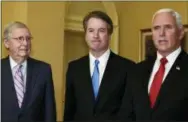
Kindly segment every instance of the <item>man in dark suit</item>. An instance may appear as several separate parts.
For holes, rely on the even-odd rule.
[[[113,25],[112,21],[109,16],[105,13],[100,11],[92,11],[84,18],[83,23],[84,28],[85,32],[85,38],[87,43],[89,47],[89,54],[77,60],[70,62],[67,73],[65,101],[64,121],[86,121],[111,120],[115,116],[118,111],[121,104],[122,98],[124,94],[124,90],[126,85],[126,78],[127,72],[134,64],[134,62],[119,56],[114,53],[109,49],[109,45],[110,37],[113,31]]]
[[[184,35],[184,32],[180,14],[171,9],[160,9],[154,14],[152,22],[152,36],[154,44],[157,50],[156,56],[148,58],[144,61],[137,64],[136,68],[128,77],[128,88],[125,93],[125,99],[121,108],[120,117],[125,119],[148,120],[159,120],[188,121],[188,115],[187,117],[188,109],[188,56],[186,52],[182,49],[181,45],[181,41]]]
[[[31,48],[31,41],[32,37],[30,32],[27,26],[20,22],[12,22],[5,27],[4,34],[4,42],[5,46],[8,50],[9,56],[1,60],[2,71],[1,78],[1,118],[2,122],[39,122],[37,121],[44,122],[56,122],[56,113],[54,91],[52,76],[50,65],[46,63],[29,57],[30,52]]]

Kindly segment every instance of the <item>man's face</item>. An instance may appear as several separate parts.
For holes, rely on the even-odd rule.
[[[177,26],[175,18],[171,13],[167,12],[163,12],[156,15],[154,19],[152,25],[153,23],[152,29],[152,33],[154,44],[160,54],[161,53],[163,55],[167,55],[174,51],[175,50],[179,47],[181,43],[181,39],[183,38],[183,29],[181,29]]]
[[[97,52],[106,51],[104,50],[108,49],[109,45],[110,35],[108,32],[108,24],[104,21],[102,19],[96,18],[90,18],[87,23],[87,27],[86,32],[85,39],[90,49],[91,50]]]
[[[9,36],[9,38],[4,41],[5,47],[8,48],[9,52],[9,55],[13,58],[17,59],[20,58],[24,58],[28,57],[29,53],[30,55],[31,45],[31,36],[29,30],[25,28],[14,28]]]

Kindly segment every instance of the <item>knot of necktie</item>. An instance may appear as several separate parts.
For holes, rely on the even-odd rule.
[[[14,68],[15,73],[20,72],[21,72],[21,70],[23,66],[18,64],[18,66],[17,64]]]
[[[163,59],[162,57],[160,61],[162,65],[164,65],[169,61],[165,58],[167,57],[163,57]]]
[[[99,62],[99,60],[95,60],[95,66],[98,66]]]

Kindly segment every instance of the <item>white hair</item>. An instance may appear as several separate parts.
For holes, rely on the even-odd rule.
[[[27,25],[23,23],[18,21],[14,21],[12,22],[11,22],[6,25],[5,24],[4,35],[4,39],[9,39],[10,37],[10,35],[14,29],[19,28],[24,28],[28,29],[29,32],[29,28],[26,26]]]
[[[181,16],[179,13],[172,9],[168,8],[162,8],[164,9],[160,9],[154,13],[152,20],[152,23],[154,19],[157,14],[165,12],[173,14],[171,15],[174,16],[176,21],[177,26],[180,28],[184,27],[183,26]]]

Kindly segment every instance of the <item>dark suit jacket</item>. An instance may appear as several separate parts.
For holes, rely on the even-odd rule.
[[[111,52],[107,64],[101,83],[99,90],[98,97],[96,101],[95,100],[92,86],[92,82],[90,74],[89,57],[88,55],[77,60],[70,62],[67,73],[66,90],[65,100],[64,121],[86,121],[105,120],[112,119],[112,117],[116,114],[120,107],[126,83],[126,78],[127,72],[134,64],[133,62],[127,59],[121,57]]]
[[[181,120],[188,121],[188,66],[188,55],[183,51],[182,51],[171,68],[162,85],[158,96],[155,104],[153,109],[150,106],[150,102],[148,92],[148,86],[149,80],[155,60],[157,58],[152,58],[137,64],[136,68],[131,74],[132,76],[128,75],[128,88],[125,94],[124,102],[123,103],[120,114],[121,120],[124,116],[124,119],[129,119],[129,117],[131,117],[135,120],[174,120],[179,121]]]
[[[54,89],[53,85],[51,69],[49,64],[30,58],[27,59],[27,68],[26,89],[26,94],[25,92],[23,103],[21,108],[19,108],[16,93],[14,86],[14,83],[9,60],[9,57],[6,58],[1,60],[1,67],[2,65],[1,76],[2,80],[1,81],[1,118],[2,122],[35,122],[39,121],[46,122],[55,122],[56,120],[56,110],[55,106]]]

